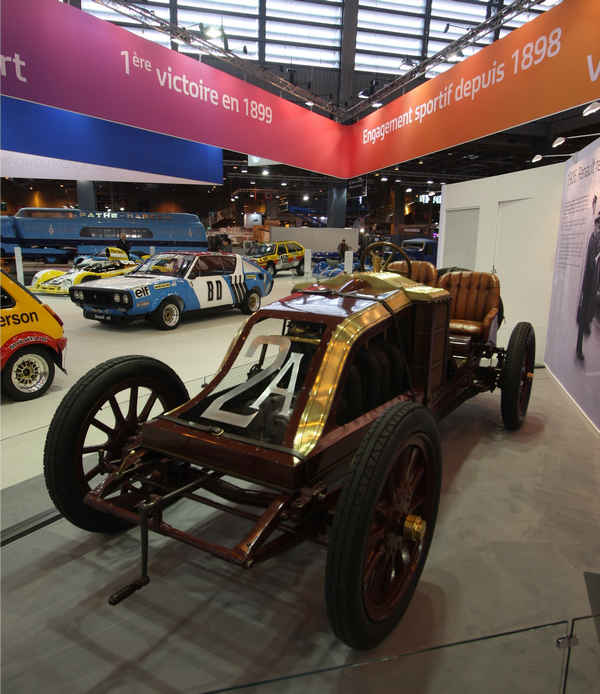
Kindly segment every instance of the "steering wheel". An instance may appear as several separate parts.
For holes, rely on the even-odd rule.
[[[388,241],[378,241],[368,245],[361,253],[360,262],[360,271],[364,272],[364,262],[367,255],[373,249],[384,246],[388,246],[397,251],[403,256],[407,264],[407,277],[411,279],[411,262],[410,258],[404,249],[392,242]],[[383,261],[382,265],[379,271],[385,272],[392,258],[392,254],[390,257]]]

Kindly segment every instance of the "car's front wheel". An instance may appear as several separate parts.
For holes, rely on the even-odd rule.
[[[176,328],[180,323],[182,313],[180,307],[176,301],[172,300],[164,300],[153,315],[153,320],[157,328],[164,330],[171,330]]]
[[[274,279],[277,271],[276,270],[274,263],[270,262],[267,265],[267,270],[271,275]]]
[[[15,400],[22,401],[29,400],[42,395],[48,390],[54,378],[55,370],[55,365],[48,351],[40,347],[32,347],[26,349],[22,349],[10,357],[3,370],[2,377],[2,384],[5,393]]]
[[[246,295],[240,307],[242,312],[249,315],[259,310],[261,305],[261,296],[257,289],[251,289]]]

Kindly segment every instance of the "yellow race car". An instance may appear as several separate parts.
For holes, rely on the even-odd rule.
[[[278,241],[270,243],[258,243],[251,246],[247,254],[256,263],[268,271],[274,277],[279,270],[295,270],[298,275],[304,275],[304,247],[296,241]]]
[[[71,286],[94,280],[109,278],[129,273],[137,267],[141,261],[137,256],[129,257],[122,249],[109,247],[104,254],[82,259],[69,271],[50,269],[40,271],[33,276],[31,290],[36,293],[63,295],[68,295]]]

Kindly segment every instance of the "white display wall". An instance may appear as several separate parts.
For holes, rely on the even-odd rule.
[[[458,266],[486,272],[494,271],[499,275],[506,319],[499,332],[498,340],[500,345],[506,346],[513,327],[518,321],[530,321],[535,328],[537,345],[537,363],[543,362],[548,321],[556,242],[559,227],[564,169],[564,163],[560,163],[467,182],[443,186],[438,257],[437,267]]]
[[[359,233],[358,229],[349,228],[311,227],[280,227],[275,226],[270,227],[271,241],[278,241],[293,240],[314,251],[336,251],[343,238],[354,251],[358,250],[358,237]]]

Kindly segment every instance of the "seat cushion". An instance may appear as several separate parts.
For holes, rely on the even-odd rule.
[[[449,329],[450,333],[465,335],[478,336],[482,335],[483,325],[481,321],[475,321],[459,319],[454,319],[449,321]]]
[[[411,261],[411,279],[421,284],[432,286],[436,286],[437,282],[437,270],[432,263],[425,261]],[[406,260],[391,262],[388,266],[388,271],[397,272],[407,276],[408,268]]]

